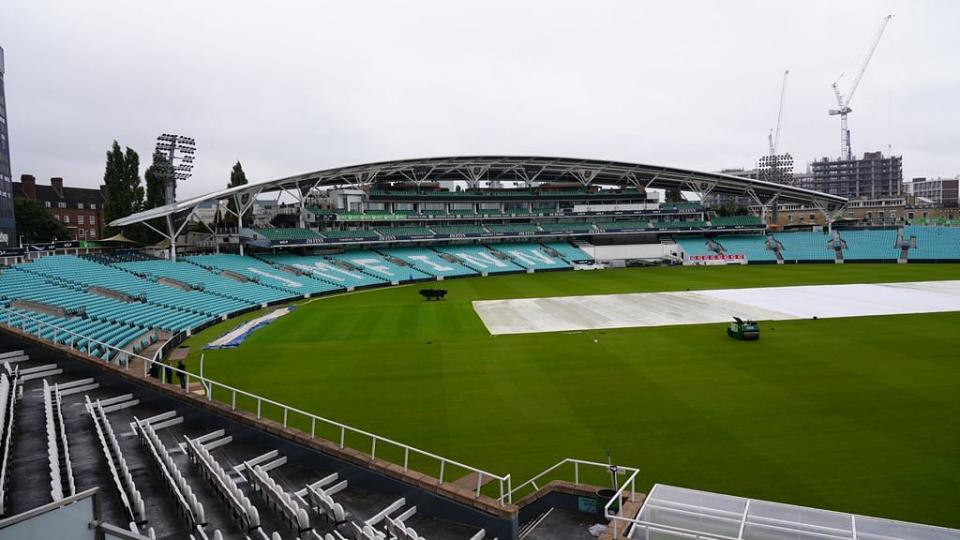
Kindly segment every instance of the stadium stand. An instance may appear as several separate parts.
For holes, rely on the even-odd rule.
[[[792,262],[808,261],[812,262],[821,261],[833,261],[836,257],[834,250],[828,247],[827,242],[832,238],[828,235],[820,232],[791,232],[776,235],[776,239],[782,243],[783,247],[782,255],[785,261]]]
[[[716,255],[716,252],[708,248],[706,238],[701,236],[694,237],[681,237],[676,239],[677,244],[679,245],[688,256],[699,256]],[[730,239],[725,237],[719,240],[722,245],[723,244]]]
[[[286,292],[287,296],[324,293],[339,289],[336,285],[307,276],[288,273],[258,259],[229,254],[207,255],[185,257],[186,260],[205,268],[214,268],[243,276],[248,279],[267,286]]]
[[[541,270],[571,268],[570,264],[562,258],[549,255],[540,244],[532,243],[503,243],[504,244],[490,244],[487,248],[507,255],[513,263],[526,269]]]
[[[305,240],[321,238],[320,234],[312,229],[296,228],[259,228],[254,231],[272,241],[295,240]]]
[[[154,279],[165,278],[189,285],[194,289],[207,293],[211,304],[210,308],[215,315],[223,315],[265,303],[273,302],[287,297],[275,289],[250,282],[242,283],[188,262],[174,262],[157,259],[145,260],[120,260],[112,265],[132,273],[149,276]]]
[[[541,245],[547,248],[555,252],[569,263],[580,262],[588,263],[593,262],[593,258],[588,254],[574,245],[568,242],[557,241],[555,242],[548,242]]]
[[[348,263],[344,264],[321,256],[302,256],[291,254],[277,254],[275,255],[264,255],[263,258],[276,264],[287,265],[309,274],[317,279],[332,283],[346,289],[376,285],[380,285],[390,282],[378,276],[368,274]]]
[[[402,266],[386,260],[382,255],[372,251],[356,251],[328,256],[335,261],[346,262],[353,269],[388,282],[402,282],[429,279],[434,276],[422,272],[411,266]]]
[[[383,255],[402,259],[418,270],[426,274],[446,277],[476,275],[476,271],[458,262],[446,260],[436,252],[429,248],[402,248],[382,250]]]
[[[901,251],[896,244],[897,231],[893,229],[885,230],[849,230],[841,232],[841,238],[847,243],[844,252],[844,259],[851,261],[859,260],[868,261],[896,261]]]
[[[953,261],[960,260],[960,228],[949,227],[911,226],[904,227],[904,238],[917,237],[917,247],[909,250],[909,260],[928,261]]]
[[[543,223],[539,224],[542,230],[547,233],[588,233],[593,232],[594,228],[593,223],[575,222],[571,222],[567,223]]]
[[[469,234],[473,235],[482,234],[486,234],[488,231],[481,226],[475,225],[447,225],[443,226],[438,225],[429,227],[435,233],[439,235],[446,235]]]
[[[381,236],[386,237],[423,236],[432,236],[435,234],[431,230],[425,227],[413,226],[396,226],[394,227],[378,227],[376,230]]]
[[[766,244],[767,236],[722,236],[717,239],[723,246],[725,253],[730,254],[741,254],[745,256],[748,262],[777,262],[777,257],[775,251],[767,249]],[[777,239],[781,236],[777,234]]]
[[[484,226],[492,233],[504,233],[508,234],[515,233],[520,233],[535,234],[539,232],[539,229],[537,225],[533,223],[509,223],[505,224],[489,224]]]
[[[365,240],[378,240],[380,237],[374,231],[366,230],[332,230],[324,230],[319,233],[325,238],[332,239],[351,239],[355,238]]]
[[[478,272],[485,273],[494,273],[519,272],[525,269],[505,259],[496,256],[483,246],[469,245],[463,245],[461,246],[441,246],[436,248],[438,252],[454,256],[465,265]]]
[[[596,224],[599,229],[604,232],[611,231],[639,231],[651,228],[651,223],[644,221],[607,221],[603,222],[599,222]]]

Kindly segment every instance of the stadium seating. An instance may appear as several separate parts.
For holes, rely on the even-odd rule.
[[[888,230],[841,231],[841,238],[847,243],[844,252],[844,260],[851,261],[862,260],[885,261],[896,261],[900,254],[900,250],[896,243],[897,234],[895,229],[886,229]]]
[[[316,294],[329,292],[340,288],[330,283],[307,276],[291,274],[277,268],[266,262],[250,257],[228,254],[187,256],[185,260],[206,268],[214,268],[242,275],[261,284],[278,289],[287,293],[287,297],[293,295]]]
[[[568,268],[572,266],[566,261],[561,258],[549,255],[540,244],[532,243],[504,243],[488,245],[488,248],[505,254],[509,257],[513,263],[526,269],[542,270]]]
[[[714,255],[718,254],[707,247],[706,238],[701,236],[697,236],[695,237],[680,237],[676,239],[677,244],[679,245],[688,256],[698,256]],[[729,238],[724,237],[717,240],[722,244],[725,243]]]
[[[827,234],[820,232],[790,232],[776,235],[776,239],[782,243],[783,247],[782,253],[784,260],[788,262],[801,261],[832,261],[836,259],[835,251],[827,245],[831,237]]]
[[[421,272],[412,266],[399,266],[387,260],[381,255],[372,251],[355,251],[341,254],[330,255],[329,258],[336,261],[343,261],[365,274],[391,282],[400,282],[425,279],[430,279],[432,275]]]
[[[332,239],[353,238],[357,238],[371,240],[378,240],[380,237],[374,231],[368,230],[334,230],[323,230],[320,234],[325,238]]]
[[[476,275],[476,271],[464,265],[444,259],[436,252],[429,248],[423,248],[402,248],[383,250],[381,252],[385,255],[402,259],[412,265],[417,269],[426,274],[446,277]]]
[[[443,226],[438,225],[429,227],[434,233],[444,235],[470,234],[474,235],[481,234],[486,234],[487,232],[483,227],[476,225],[447,225]]]
[[[960,260],[960,228],[946,227],[914,226],[905,226],[903,235],[906,240],[915,235],[918,247],[909,249],[908,260],[935,261]]]
[[[277,254],[275,255],[264,255],[265,259],[278,264],[291,266],[316,278],[339,286],[343,288],[352,288],[386,284],[390,281],[378,276],[367,274],[359,269],[354,269],[346,265],[338,265],[336,261],[320,256],[300,256],[292,254]]]
[[[542,244],[546,247],[555,251],[569,263],[580,262],[592,262],[593,260],[591,256],[576,246],[568,242],[549,242]]]
[[[280,241],[284,240],[293,241],[308,240],[321,238],[318,232],[311,229],[295,228],[260,228],[254,230],[259,234],[272,241]]]
[[[151,335],[142,328],[116,323],[78,317],[60,317],[25,309],[10,308],[0,313],[0,323],[13,327],[47,341],[53,341],[86,352],[90,355],[105,360],[118,359],[115,349],[127,347],[133,340],[140,338],[133,348],[135,353],[151,341],[156,339],[155,335]]]
[[[155,278],[169,278],[189,285],[208,294],[213,304],[211,307],[217,315],[223,315],[259,304],[274,302],[287,296],[275,289],[250,282],[242,283],[185,261],[175,262],[155,259],[113,263],[117,267],[135,273],[151,276]]]
[[[493,233],[523,233],[534,234],[539,233],[539,229],[537,225],[533,223],[509,223],[505,224],[489,224],[484,227]]]
[[[723,247],[726,254],[740,254],[745,256],[748,262],[773,262],[777,261],[776,252],[766,248],[767,237],[762,235],[757,236],[724,236],[717,239]]]
[[[481,273],[493,273],[516,272],[523,271],[523,268],[507,260],[496,257],[496,256],[483,246],[469,245],[461,246],[444,246],[436,248],[440,253],[452,255],[463,262],[463,264]]]
[[[539,224],[542,230],[547,233],[588,233],[593,232],[594,228],[593,223],[577,222],[573,222],[569,223],[543,223]]]
[[[432,236],[435,234],[431,230],[425,227],[413,226],[398,226],[394,227],[379,227],[375,230],[383,237],[420,236]]]
[[[19,269],[44,277],[56,282],[86,287],[98,286],[136,297],[143,297],[149,303],[214,316],[218,316],[227,313],[227,306],[221,298],[197,291],[186,291],[144,279],[122,269],[76,257],[63,255],[42,258],[30,263],[18,265]]]
[[[601,231],[605,231],[642,230],[649,229],[651,226],[649,222],[643,221],[608,221],[604,222],[598,222],[597,226]]]

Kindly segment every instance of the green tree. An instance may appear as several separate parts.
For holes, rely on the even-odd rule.
[[[227,186],[229,188],[244,185],[248,183],[245,173],[239,160],[232,168],[229,182]],[[229,210],[223,217],[223,222],[232,225],[237,223],[236,213],[237,209],[234,199],[231,197],[228,201],[227,207]],[[252,207],[243,214],[244,224],[248,226],[252,224]]]
[[[665,190],[665,202],[683,202],[684,200],[680,189],[676,188]]]
[[[168,158],[161,152],[154,152],[152,164],[147,169],[144,174],[144,178],[146,186],[146,197],[144,209],[149,209],[158,207],[166,204],[165,195],[165,187],[167,180],[172,174],[173,170]]]
[[[116,139],[107,153],[104,177],[104,184],[106,188],[106,198],[104,206],[105,218],[107,222],[129,215],[142,209],[143,205],[144,192],[139,173],[139,157],[136,151],[128,147],[123,152]],[[109,235],[115,233],[114,229],[108,228]]]
[[[56,240],[70,240],[74,237],[65,226],[39,202],[17,197],[14,201],[14,209],[17,232],[22,236],[25,243],[49,242]]]

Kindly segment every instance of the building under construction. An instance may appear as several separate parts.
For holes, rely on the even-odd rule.
[[[902,195],[902,156],[885,156],[880,152],[867,152],[862,159],[840,160],[821,159],[810,164],[810,174],[798,179],[801,187],[853,199],[863,198],[874,199]]]

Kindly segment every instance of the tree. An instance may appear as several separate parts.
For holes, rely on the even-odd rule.
[[[173,170],[168,158],[161,152],[154,152],[152,164],[146,170],[144,176],[146,187],[146,198],[144,209],[152,209],[166,204],[165,193],[165,188],[168,178],[171,177]]]
[[[245,173],[239,160],[232,168],[229,182],[227,186],[229,188],[244,185],[248,183]],[[232,196],[228,200],[227,208],[229,210],[224,217],[223,222],[232,225],[237,223],[236,215],[237,211],[236,204]],[[243,221],[248,226],[252,224],[252,207],[243,214]]]
[[[677,188],[665,189],[665,202],[670,202],[674,203],[679,202],[683,202],[684,200],[680,189]]]
[[[135,150],[128,147],[122,152],[119,143],[114,139],[111,149],[107,152],[104,179],[104,184],[106,188],[106,198],[104,206],[105,218],[107,222],[129,215],[142,209],[144,193],[139,174],[139,157]]]
[[[14,210],[17,230],[26,243],[49,242],[56,240],[72,240],[73,236],[65,226],[39,202],[17,197],[14,201]]]

